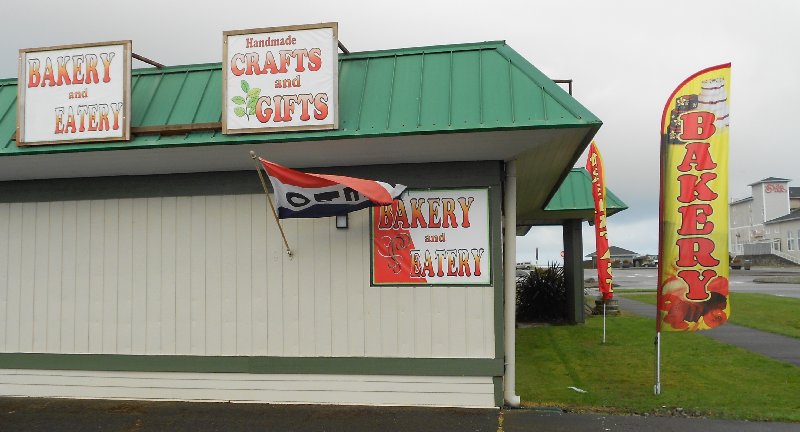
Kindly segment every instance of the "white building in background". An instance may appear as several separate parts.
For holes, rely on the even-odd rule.
[[[789,187],[789,179],[770,177],[749,185],[751,189],[751,197],[731,202],[729,225],[730,238],[729,247],[731,255],[760,255],[773,254],[800,265],[800,187]]]

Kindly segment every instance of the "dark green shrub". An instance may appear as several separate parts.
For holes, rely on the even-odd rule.
[[[547,268],[535,268],[525,277],[518,278],[516,290],[517,322],[566,322],[567,298],[563,267],[554,263],[550,263]]]

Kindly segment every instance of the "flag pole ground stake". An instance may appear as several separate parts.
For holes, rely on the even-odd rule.
[[[602,343],[605,344],[606,342],[606,303],[604,299],[603,306],[603,338]]]
[[[291,258],[294,255],[290,248],[281,224],[274,206],[269,196],[269,191],[265,180],[261,171],[261,167],[257,160],[257,156],[254,151],[250,151],[250,155],[254,162],[255,163],[257,172],[263,189],[265,193],[265,196],[276,222],[282,237],[283,241],[285,245],[287,255]]]
[[[654,389],[654,395],[660,395],[661,393],[660,369],[661,363],[661,334],[659,330],[656,335],[655,343],[656,349],[656,373]]]

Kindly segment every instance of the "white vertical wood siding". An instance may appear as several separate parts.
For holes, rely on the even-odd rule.
[[[331,219],[285,220],[284,228],[295,257],[288,257],[263,195],[231,195],[0,204],[0,352],[227,355],[286,356],[452,357],[494,358],[493,291],[491,287],[370,287],[370,244],[368,210],[351,213],[348,230],[337,230]]]
[[[262,374],[210,373],[176,373],[12,370],[0,370],[0,391],[5,396],[161,400],[221,401],[246,402],[387,405],[455,406],[464,407],[494,407],[494,387],[491,377],[450,377],[428,376]]]

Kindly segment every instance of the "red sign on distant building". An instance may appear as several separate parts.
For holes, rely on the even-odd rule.
[[[785,193],[786,189],[784,184],[776,183],[769,183],[765,184],[764,189],[765,193],[773,193],[771,192]]]

